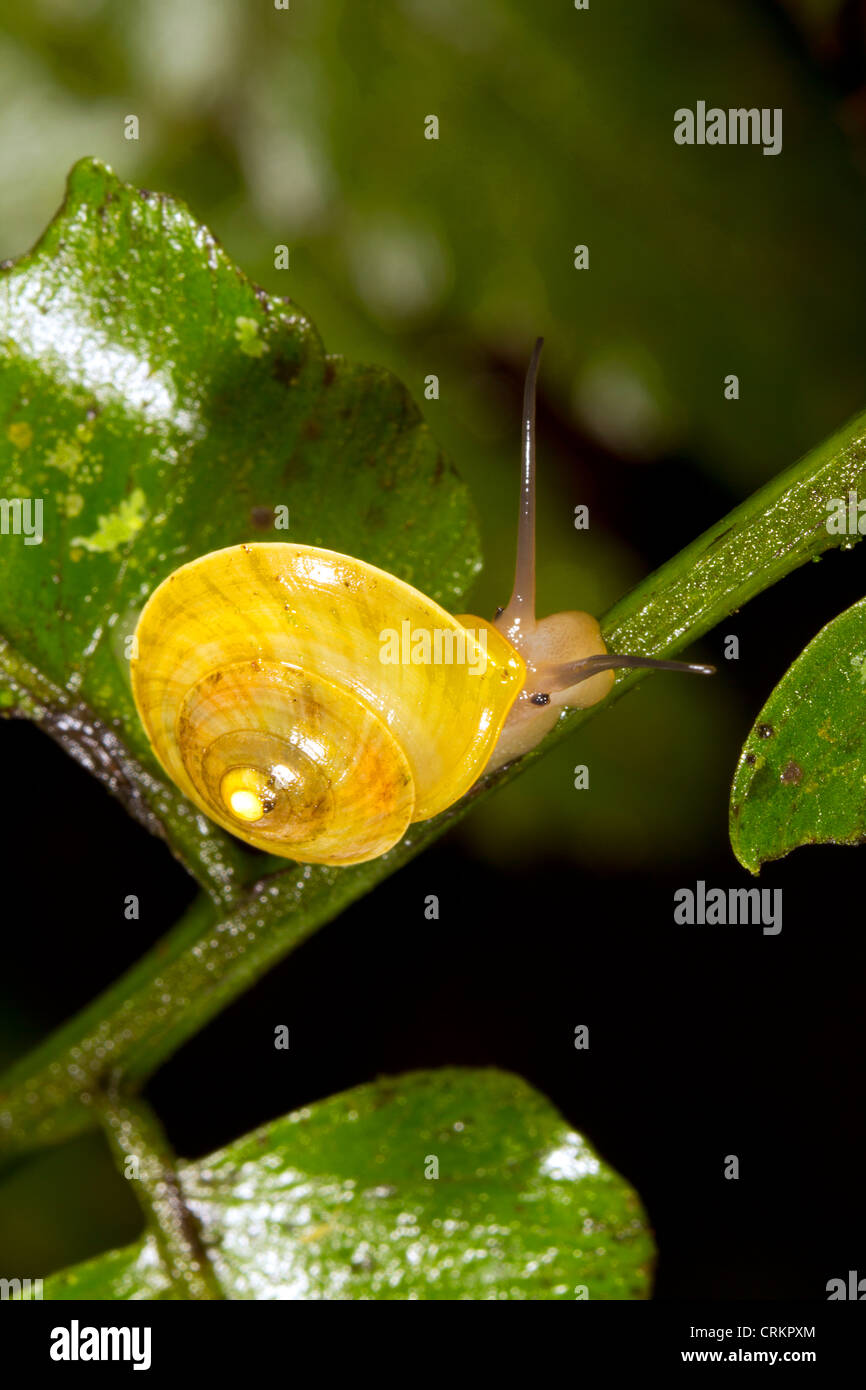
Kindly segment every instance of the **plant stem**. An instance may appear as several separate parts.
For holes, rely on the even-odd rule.
[[[170,1285],[170,1297],[175,1300],[212,1300],[224,1297],[203,1241],[197,1221],[186,1204],[175,1165],[175,1158],[162,1128],[150,1107],[144,1101],[119,1096],[110,1090],[95,1094],[92,1105],[104,1128],[121,1173],[134,1184],[135,1193],[144,1211]]]
[[[156,835],[171,827],[172,852],[219,907],[227,911],[239,897],[249,876],[249,857],[235,840],[214,826],[209,826],[204,834],[198,825],[201,818],[190,814],[187,799],[165,778],[152,773],[128,750],[116,732],[97,717],[93,711],[53,683],[0,636],[0,671],[3,693],[14,697],[14,717],[25,717],[50,736],[91,774],[99,778],[122,803],[127,811],[147,829]],[[8,712],[0,707],[0,717],[9,717]]]

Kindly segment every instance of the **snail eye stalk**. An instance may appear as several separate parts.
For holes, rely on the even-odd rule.
[[[609,653],[601,653],[552,668],[549,676],[544,677],[547,693],[568,689],[593,677],[601,671],[626,668],[643,668],[706,675],[716,674],[716,668],[710,665],[644,657],[636,655]]]
[[[544,340],[537,338],[530,361],[524,386],[522,437],[521,482],[515,574],[512,594],[507,605],[497,613],[496,623],[515,645],[535,629],[536,567],[535,516],[536,510],[536,390],[540,356]]]

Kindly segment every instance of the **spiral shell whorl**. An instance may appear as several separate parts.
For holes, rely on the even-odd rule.
[[[319,677],[285,664],[255,660],[210,673],[188,693],[179,711],[176,732],[179,751],[191,780],[214,820],[261,848],[313,862],[350,863],[382,853],[402,836],[412,817],[415,796],[411,772],[399,745],[380,721],[354,697]]]

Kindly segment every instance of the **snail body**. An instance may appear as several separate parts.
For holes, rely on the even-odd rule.
[[[454,617],[410,585],[363,561],[317,547],[278,542],[237,545],[202,556],[176,570],[150,596],[138,621],[131,672],[134,700],[152,747],[171,780],[211,819],[257,848],[294,860],[343,866],[379,857],[400,840],[411,822],[429,819],[463,796],[485,771],[514,759],[539,742],[565,707],[587,707],[606,697],[617,665],[648,665],[703,671],[711,669],[606,652],[597,621],[586,613],[568,612],[537,620],[534,611],[534,394],[540,339],[527,376],[523,472],[517,570],[512,598],[491,623],[471,616]]]

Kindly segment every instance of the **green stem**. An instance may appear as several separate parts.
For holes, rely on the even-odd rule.
[[[72,757],[105,784],[133,817],[154,834],[166,833],[170,827],[172,851],[218,906],[227,911],[237,900],[250,876],[249,857],[234,839],[210,824],[203,832],[200,826],[201,817],[191,815],[188,801],[168,779],[155,775],[133,756],[114,731],[88,707],[51,682],[0,636],[0,690],[13,706],[0,708],[0,717],[26,717],[54,739]]]
[[[434,820],[413,826],[403,842],[377,861],[342,870],[292,864],[254,884],[227,916],[216,922],[216,908],[202,900],[137,966],[78,1016],[10,1070],[0,1088],[0,1139],[10,1154],[64,1139],[94,1123],[92,1116],[81,1104],[108,1076],[134,1090],[186,1040],[290,951],[432,842],[493,789],[505,784],[604,706],[567,714],[538,749],[518,762],[482,780],[466,797]],[[754,495],[623,598],[602,622],[611,649],[658,655],[677,653],[764,589],[823,551],[852,541],[826,532],[827,502],[854,490],[866,496],[866,416],[861,416]],[[646,670],[623,671],[606,705],[647,676]]]
[[[170,1297],[175,1300],[220,1300],[224,1296],[202,1239],[198,1223],[186,1204],[175,1165],[175,1158],[157,1118],[146,1103],[117,1095],[109,1090],[94,1096],[93,1108],[103,1125],[120,1172],[131,1182],[146,1216],[170,1285]]]

